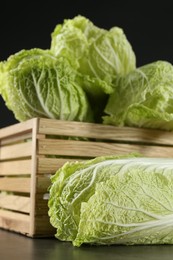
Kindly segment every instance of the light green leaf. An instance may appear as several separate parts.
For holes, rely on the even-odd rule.
[[[62,56],[67,58],[78,73],[78,77],[79,83],[88,95],[89,96],[92,108],[96,115],[95,117],[96,121],[100,114],[100,110],[103,114],[103,105],[105,108],[107,95],[112,93],[114,90],[114,81],[118,75],[125,75],[136,68],[136,57],[131,45],[122,29],[118,27],[114,27],[109,30],[104,29],[97,26],[84,16],[79,15],[71,19],[65,19],[63,23],[56,26],[52,34],[51,49],[54,54],[58,57]]]
[[[82,202],[81,206],[79,227],[76,238],[73,242],[73,246],[79,246],[83,243],[106,245],[115,244],[173,244],[173,231],[172,227],[173,223],[173,195],[172,191],[173,187],[173,163],[172,159],[152,159],[143,158],[139,159],[129,159],[129,162],[124,161],[124,165],[116,175],[113,175],[105,181],[96,184],[95,193],[91,196],[87,202]]]
[[[34,117],[43,117],[66,120],[87,121],[93,121],[92,113],[89,102],[85,93],[76,80],[76,73],[67,60],[63,57],[57,58],[48,50],[34,49],[29,50],[23,50],[9,57],[7,61],[1,63],[0,78],[0,92],[5,101],[8,108],[13,111],[15,116],[20,122]]]
[[[50,221],[53,226],[57,228],[56,236],[58,239],[72,241],[76,236],[80,219],[80,211],[81,203],[88,200],[95,192],[95,187],[96,183],[108,179],[112,175],[116,174],[121,166],[121,162],[113,165],[116,160],[114,160],[122,157],[120,156],[109,156],[105,157],[99,157],[95,159],[84,162],[68,162],[61,168],[50,178],[52,183],[49,192],[50,196],[48,206],[49,204],[49,211]],[[128,158],[138,156],[133,154],[131,155],[127,155]],[[123,156],[124,158],[127,156]]]
[[[118,126],[131,126],[152,128],[169,130],[173,130],[173,104],[172,100],[173,92],[173,65],[165,61],[157,61],[150,64],[145,65],[131,72],[126,76],[118,78],[115,82],[115,89],[114,93],[110,95],[109,99],[104,111],[106,115],[103,118],[103,124],[110,124]]]

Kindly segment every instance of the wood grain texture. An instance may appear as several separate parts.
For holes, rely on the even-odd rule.
[[[28,120],[27,121],[18,123],[10,126],[5,127],[1,129],[0,130],[0,139],[3,139],[8,138],[12,136],[17,136],[24,133],[28,133],[31,129],[32,131],[33,126],[38,119],[36,118]]]
[[[31,130],[27,133],[23,133],[16,135],[12,136],[14,135],[7,137],[9,138],[5,138],[1,140],[1,144],[2,146],[10,144],[20,143],[25,142],[31,140]]]
[[[30,185],[31,181],[30,178],[16,177],[17,178],[10,177],[12,178],[5,177],[1,177],[0,180],[0,190],[3,191],[21,192],[26,193],[30,193]]]
[[[38,119],[33,122],[32,136],[32,140],[31,157],[32,160],[31,165],[31,169],[32,173],[31,178],[30,195],[31,200],[30,209],[30,229],[29,233],[33,235],[34,234],[36,233],[35,228],[35,211],[37,206],[36,203],[36,195],[38,191],[37,190],[36,176],[37,170],[37,143],[38,125]]]
[[[14,212],[9,211],[1,209],[0,210],[0,227],[5,228],[5,229],[14,231],[22,233],[27,234],[29,233],[30,221],[30,217],[28,215]]]
[[[37,174],[53,174],[68,161],[69,162],[75,161],[79,159],[61,158],[50,158],[42,157],[38,157],[38,167]]]
[[[27,159],[29,160],[22,160],[8,161],[0,162],[0,176],[5,175],[26,175],[31,174],[31,159]]]
[[[8,194],[4,193],[1,193],[0,196],[0,208],[9,209],[14,211],[18,211],[26,213],[29,213],[30,207],[30,199],[29,197],[13,195]]]
[[[21,143],[10,145],[5,146],[1,147],[0,158],[0,160],[4,160],[11,159],[27,157],[31,156],[31,154],[32,142],[23,142],[25,143]]]
[[[39,133],[53,135],[66,136],[70,136],[85,137],[99,139],[116,141],[127,142],[134,142],[141,143],[156,144],[173,145],[173,133],[168,131],[151,129],[140,128],[130,127],[119,127],[107,125],[91,123],[81,122],[68,121],[44,119],[42,117],[39,121]]]
[[[98,142],[81,141],[65,140],[56,140],[47,139],[43,140],[40,140],[38,146],[38,153],[44,155],[49,155],[68,156],[90,158],[98,156],[113,155],[121,155],[133,152],[138,153],[139,153],[144,156],[153,157],[172,157],[173,155],[173,147],[155,146],[135,144],[129,144]]]

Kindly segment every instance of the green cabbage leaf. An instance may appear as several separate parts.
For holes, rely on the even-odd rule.
[[[117,126],[130,126],[150,128],[169,130],[173,130],[173,65],[166,61],[155,61],[157,62],[150,63],[140,67],[131,72],[127,75],[123,77],[118,78],[115,83],[115,91],[111,94],[109,98],[106,106],[104,110],[105,114],[103,117],[103,124],[111,124]]]
[[[173,233],[172,229],[173,221],[173,160],[168,158],[150,158],[140,157],[136,155],[129,155],[127,156],[115,156],[99,157],[93,160],[82,162],[68,162],[53,175],[51,179],[52,182],[49,191],[50,195],[48,204],[49,210],[50,222],[56,229],[56,236],[59,240],[68,241],[72,241],[74,246],[80,246],[84,243],[99,245],[124,244],[173,244]]]
[[[102,245],[121,244],[131,245],[136,244],[173,244],[173,195],[172,191],[173,187],[173,160],[165,159],[162,161],[159,157],[158,159],[152,159],[130,160],[129,162],[125,162],[118,174],[111,176],[107,181],[103,182],[97,183],[94,195],[86,202],[82,202],[81,206],[80,221],[77,236],[73,243],[75,246],[79,246],[83,243],[98,244]]]
[[[65,163],[63,167],[58,170],[51,178],[51,186],[49,192],[50,197],[48,202],[49,208],[50,223],[56,228],[56,237],[61,240],[68,241],[74,240],[77,234],[80,217],[80,209],[82,201],[87,201],[90,197],[95,191],[95,187],[96,183],[107,179],[111,174],[116,174],[120,166],[120,165],[112,167],[112,162],[114,161],[109,162],[109,159],[118,158],[117,156],[110,156],[106,157],[99,157],[95,159],[84,162],[69,162]],[[108,159],[108,165],[106,162]]]
[[[65,19],[63,23],[57,25],[52,33],[51,50],[57,56],[63,56],[68,58],[71,63],[79,73],[79,80],[81,80],[81,84],[87,93],[92,97],[100,97],[113,92],[113,81],[116,79],[117,75],[125,75],[136,67],[136,58],[132,47],[122,29],[118,27],[114,27],[109,30],[103,29],[96,26],[88,19],[83,16],[79,15],[71,19]]]
[[[44,117],[56,119],[82,121],[86,121],[93,122],[93,114],[87,97],[85,92],[77,82],[76,77],[76,71],[71,66],[67,59],[63,57],[56,58],[50,50],[44,50],[36,48],[29,50],[22,50],[15,54],[10,56],[6,61],[0,63],[0,93],[5,101],[7,107],[13,111],[16,119],[23,121],[35,117]]]

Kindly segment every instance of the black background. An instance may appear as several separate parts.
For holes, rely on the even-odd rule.
[[[72,18],[79,14],[87,17],[96,25],[102,28],[109,29],[114,26],[118,26],[123,29],[136,54],[137,66],[141,66],[148,63],[158,60],[166,60],[173,63],[173,12],[171,1],[124,1],[120,0],[116,1],[104,1],[90,0],[82,1],[74,0],[68,1],[64,0],[58,1],[38,1],[22,1],[11,1],[1,2],[0,9],[0,60],[6,60],[9,56],[23,49],[30,49],[36,47],[46,49],[50,47],[51,38],[51,34],[58,23],[62,23],[64,19]],[[1,97],[0,100],[0,128],[17,122],[14,117],[12,112],[8,110]]]

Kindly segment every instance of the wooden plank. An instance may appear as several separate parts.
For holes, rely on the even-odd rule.
[[[78,159],[74,159],[64,158],[66,159],[60,158],[53,158],[39,157],[38,160],[38,169],[37,173],[40,174],[53,174],[68,161],[71,162],[69,161],[73,162],[71,161],[75,161]]]
[[[35,120],[33,125],[32,136],[32,148],[31,153],[32,151],[32,155],[31,172],[32,170],[31,179],[31,189],[30,193],[31,203],[30,212],[31,222],[30,229],[29,233],[31,234],[35,234],[35,219],[36,201],[37,187],[36,188],[37,182],[36,182],[37,164],[37,143],[38,125],[38,121],[40,120]]]
[[[22,133],[26,133],[30,131],[33,127],[33,126],[38,119],[37,118],[33,118],[33,119],[28,120],[24,122],[22,122],[9,126],[5,127],[1,129],[0,130],[0,139],[6,138],[10,136],[18,135]]]
[[[40,140],[38,146],[38,150],[39,154],[46,155],[70,156],[79,157],[92,157],[115,154],[116,155],[125,154],[133,152],[137,152],[142,154],[143,155],[151,157],[151,156],[160,157],[172,157],[173,155],[173,147],[155,146],[124,144],[116,143],[94,142],[81,141],[65,140],[55,140],[47,139],[45,140]]]
[[[14,231],[22,233],[27,234],[29,233],[30,219],[29,215],[9,211],[0,209],[0,227],[5,229]]]
[[[26,213],[29,213],[30,211],[30,198],[28,197],[13,195],[8,194],[4,193],[1,193],[0,196],[0,208],[8,209],[11,210],[18,211]]]
[[[155,144],[173,145],[173,132],[161,130],[150,129],[130,127],[119,127],[107,125],[83,122],[67,121],[40,118],[39,123],[39,133],[52,135],[65,136],[71,136],[84,137],[100,139],[107,140],[111,140],[125,142],[131,142]]]
[[[17,135],[13,136],[10,136],[1,140],[1,146],[8,145],[6,144],[11,144],[23,142],[31,139],[31,132],[32,134],[31,130],[30,132]]]
[[[25,142],[23,143],[22,143],[1,147],[0,155],[0,159],[3,160],[18,158],[26,157],[31,156],[31,154],[32,142]]]
[[[14,177],[1,177],[0,180],[0,190],[3,191],[7,191],[20,192],[29,193],[30,191],[30,178]]]
[[[0,162],[0,176],[5,175],[26,175],[31,174],[31,159],[27,159],[29,160],[20,160],[10,161]]]

